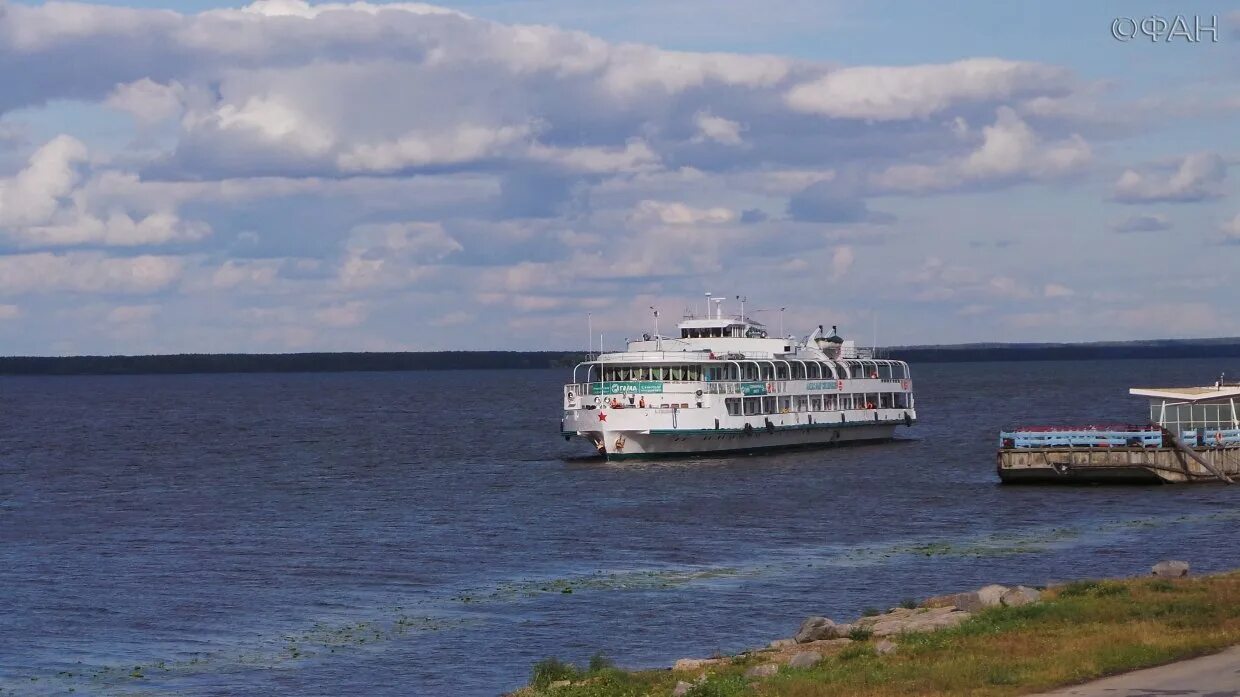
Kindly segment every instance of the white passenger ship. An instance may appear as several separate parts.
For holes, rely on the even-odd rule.
[[[679,338],[646,335],[627,344],[627,351],[601,354],[574,367],[572,383],[564,386],[562,433],[567,439],[575,435],[589,440],[600,454],[612,459],[815,446],[891,439],[898,425],[911,426],[916,419],[910,372],[905,361],[875,359],[871,352],[839,337],[835,326],[828,337],[820,326],[804,340],[768,337],[765,326],[744,316],[723,317],[718,299],[706,318],[689,317],[679,324]]]

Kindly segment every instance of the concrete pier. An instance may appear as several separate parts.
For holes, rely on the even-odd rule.
[[[1220,481],[1208,469],[1177,449],[1168,447],[1032,448],[1000,448],[997,457],[997,473],[1004,483],[1165,483],[1212,482]],[[1223,447],[1193,447],[1193,451],[1222,473],[1234,479],[1240,479],[1240,446]]]

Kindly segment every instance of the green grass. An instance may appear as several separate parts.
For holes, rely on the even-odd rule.
[[[1179,580],[1084,581],[1048,589],[1041,603],[1014,608],[992,608],[979,613],[957,627],[941,631],[893,637],[899,650],[883,657],[875,653],[873,640],[866,636],[807,669],[782,668],[776,676],[756,681],[743,678],[746,668],[771,660],[767,656],[742,656],[705,669],[708,679],[687,693],[693,697],[893,697],[906,694],[999,697],[1035,692],[1215,651],[1240,642],[1240,572],[1218,576]],[[679,672],[664,670],[627,672],[615,669],[602,657],[586,671],[558,662],[541,661],[525,697],[636,697],[669,695],[678,681],[693,682],[703,671]],[[549,688],[552,674],[575,682],[567,687]]]

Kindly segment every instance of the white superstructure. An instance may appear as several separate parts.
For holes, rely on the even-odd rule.
[[[878,359],[833,332],[827,337],[821,326],[805,339],[769,337],[764,325],[744,316],[724,317],[717,306],[706,318],[688,317],[678,325],[679,337],[648,336],[628,342],[626,351],[601,354],[574,367],[573,382],[564,386],[562,432],[565,437],[580,436],[591,441],[599,453],[611,458],[690,454],[834,444],[854,441],[891,439],[898,425],[911,426],[916,419],[910,372],[904,361]]]

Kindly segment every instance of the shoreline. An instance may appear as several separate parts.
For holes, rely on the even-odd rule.
[[[597,654],[585,669],[548,658],[534,665],[530,683],[508,697],[627,697],[669,695],[676,697],[815,695],[947,695],[965,692],[975,695],[1011,695],[1044,692],[1214,653],[1240,645],[1240,570],[1192,577],[1186,562],[1162,561],[1145,577],[1077,581],[1040,587],[990,585],[974,590],[931,597],[840,623],[818,615],[805,618],[792,636],[773,640],[765,646],[731,655],[681,658],[666,668],[623,670]]]

